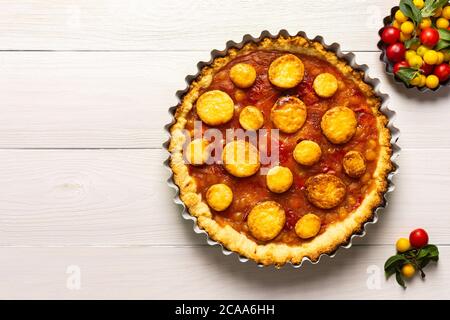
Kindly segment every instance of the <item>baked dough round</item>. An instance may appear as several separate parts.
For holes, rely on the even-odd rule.
[[[343,159],[343,166],[345,173],[351,177],[356,178],[362,177],[361,176],[365,173],[366,169],[366,165],[365,160],[363,156],[360,152],[356,151],[350,151],[345,154],[345,155]]]
[[[253,175],[260,169],[259,153],[256,147],[248,142],[243,140],[235,140],[225,145],[223,152],[222,157],[225,169],[234,176],[239,177],[247,177]]]
[[[303,239],[306,239],[311,238],[317,235],[320,230],[321,226],[321,220],[317,215],[309,213],[300,218],[297,222],[295,226],[295,231],[298,236]]]
[[[256,77],[256,72],[255,68],[251,65],[246,63],[238,63],[231,68],[229,73],[231,81],[238,87],[243,88],[247,88],[251,86],[252,86],[255,81]]]
[[[302,127],[305,122],[307,115],[306,105],[299,98],[292,96],[286,96],[278,99],[275,103],[271,110],[271,119],[275,126],[283,132],[286,133],[293,133],[297,131]]]
[[[275,166],[269,170],[267,174],[266,179],[267,186],[269,190],[275,193],[282,193],[288,190],[291,186],[293,182],[293,175],[290,169],[286,167],[280,166]]]
[[[292,54],[286,54],[275,59],[271,64],[268,71],[269,79],[271,83],[280,88],[289,89],[287,88],[292,88],[299,84],[303,80],[304,74],[304,67],[303,63],[300,58]]]
[[[330,73],[322,73],[315,77],[313,84],[313,87],[317,95],[321,97],[326,98],[330,97],[334,95],[338,88],[338,82],[335,76]]]
[[[212,90],[202,94],[198,99],[196,105],[196,109],[198,115],[202,121],[209,125],[214,126],[220,125],[225,123],[232,119],[234,112],[234,103],[230,96],[226,93],[222,91],[218,90]]]
[[[277,202],[273,201],[264,201],[266,202],[261,202],[254,206],[248,216],[247,221],[248,226],[251,233],[256,239],[263,241],[267,241],[272,239],[276,237],[280,232],[284,226],[286,217],[285,216],[285,212],[281,206]]]
[[[357,124],[357,120],[354,112],[348,107],[339,106],[329,109],[323,116],[321,122],[321,127],[324,134],[331,143],[338,144],[342,144],[348,142],[352,138],[356,131]]]
[[[246,107],[242,109],[239,115],[239,122],[242,127],[247,130],[253,130],[255,131],[261,128],[264,123],[264,118],[263,114],[257,107],[251,106],[246,106]]]
[[[207,161],[209,157],[209,151],[208,147],[209,143],[206,139],[198,138],[200,139],[195,139],[190,142],[186,147],[184,153],[186,161],[190,164],[195,165],[202,165],[207,162]]]
[[[320,160],[322,153],[320,146],[316,142],[309,140],[304,140],[297,144],[294,150],[293,155],[294,159],[301,165],[310,166],[316,163]]]
[[[330,209],[340,204],[343,200],[345,196],[346,192],[346,186],[341,179],[331,174],[319,174],[309,178],[305,184],[306,189],[305,189],[307,198],[311,203],[317,207],[324,209]]]
[[[229,207],[232,202],[233,198],[233,193],[230,187],[222,183],[218,183],[220,184],[215,184],[209,187],[206,194],[206,200],[208,204],[213,210],[218,211],[223,211]]]

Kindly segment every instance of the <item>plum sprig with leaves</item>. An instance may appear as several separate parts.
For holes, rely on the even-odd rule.
[[[439,259],[439,252],[438,248],[434,245],[428,244],[419,249],[413,248],[404,252],[395,254],[386,260],[384,267],[385,273],[387,278],[395,274],[397,283],[404,288],[406,287],[404,276],[402,273],[402,267],[410,263],[415,269],[419,271],[422,279],[426,276],[423,270],[430,262],[437,262]]]

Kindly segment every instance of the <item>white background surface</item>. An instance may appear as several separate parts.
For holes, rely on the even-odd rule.
[[[84,0],[36,1],[0,0],[0,298],[283,298],[287,299],[340,298],[450,298],[450,231],[450,125],[449,87],[433,94],[407,90],[384,74],[376,44],[382,19],[398,1],[302,1],[294,0],[260,1],[144,0],[114,1]],[[240,264],[234,256],[223,256],[219,248],[206,246],[204,238],[192,232],[192,222],[184,221],[172,201],[173,191],[165,183],[169,174],[161,163],[167,156],[160,146],[167,139],[162,127],[171,120],[166,109],[176,103],[174,92],[185,87],[184,76],[195,73],[198,60],[209,60],[209,50],[223,49],[227,40],[239,41],[246,32],[257,36],[264,28],[276,33],[282,27],[293,33],[303,29],[310,36],[323,35],[327,43],[339,42],[343,49],[355,52],[357,62],[370,65],[369,76],[381,78],[383,91],[391,96],[389,107],[397,112],[396,125],[401,131],[400,173],[395,177],[396,189],[391,195],[389,208],[382,212],[378,224],[368,227],[368,236],[355,240],[352,249],[339,251],[335,259],[323,259],[319,265],[306,265],[299,270],[287,267],[281,270],[256,268],[252,263]],[[406,236],[414,227],[424,227],[430,232],[431,242],[440,246],[441,260],[438,265],[428,267],[426,282],[415,278],[404,292],[392,279],[385,281],[382,270],[385,259],[394,252],[393,242],[400,236]],[[70,274],[74,270],[81,271],[81,289],[71,291]]]

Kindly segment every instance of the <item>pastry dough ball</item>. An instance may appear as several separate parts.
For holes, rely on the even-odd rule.
[[[284,89],[292,88],[299,84],[302,80],[304,76],[304,66],[301,60],[296,56],[292,54],[286,54],[279,57],[272,62],[269,68],[268,73],[270,82],[274,85],[280,88],[286,88]]]
[[[321,220],[317,215],[313,214],[307,214],[298,220],[295,226],[295,231],[296,233],[300,238],[305,239],[311,238],[317,235],[320,230],[321,226]]]
[[[317,95],[321,97],[326,98],[330,97],[334,95],[338,88],[338,82],[335,76],[329,73],[323,73],[318,75],[315,79],[313,83],[313,87]]]
[[[208,144],[209,144],[207,140],[205,139],[194,139],[186,146],[185,153],[184,152],[185,157],[189,164],[196,165],[201,165],[205,163],[208,159],[209,155]]]
[[[365,160],[363,156],[360,152],[356,151],[350,151],[345,154],[345,155],[343,159],[343,163],[344,171],[351,177],[356,178],[360,177],[365,173],[366,169],[366,165]]]
[[[283,209],[277,202],[271,201],[265,201],[257,204],[251,211],[248,216],[247,223],[250,231],[253,236],[259,240],[263,241],[267,241],[272,239],[276,237],[280,232],[284,226],[285,222],[285,213]]]
[[[269,190],[275,193],[282,193],[288,190],[291,186],[293,182],[293,176],[291,171],[289,168],[280,166],[275,166],[268,171],[266,178],[267,188],[268,186]]]
[[[214,126],[220,125],[225,123],[232,119],[234,112],[234,103],[230,96],[226,93],[222,91],[218,90],[214,90],[203,93],[198,99],[196,105],[197,113],[202,121],[209,125]]]
[[[316,142],[309,140],[304,140],[299,143],[296,146],[293,153],[294,158],[299,164],[307,166],[311,166],[319,161],[322,153],[320,146]]]
[[[321,127],[324,134],[328,140],[335,144],[342,144],[348,142],[352,138],[356,131],[357,124],[357,120],[355,114],[352,110],[347,107],[339,107],[330,108],[323,116],[321,122]]]
[[[243,140],[236,140],[228,143],[225,147],[222,155],[224,166],[227,171],[234,176],[239,177],[247,177],[253,175],[260,169],[259,152],[255,146]]]
[[[278,99],[272,108],[271,113],[271,119],[275,126],[283,132],[286,133],[293,133],[297,131],[302,127],[305,122],[307,116],[307,112],[305,104],[301,100],[296,97],[292,96],[286,96]]]
[[[344,183],[337,177],[331,174],[318,174],[318,175],[311,177],[307,180],[305,184],[307,197],[310,202],[317,207],[324,209],[329,209],[335,207],[340,204],[343,200],[345,196],[346,192],[346,187]]]
[[[246,63],[239,63],[235,65],[230,69],[230,77],[233,83],[238,87],[243,88],[247,88],[251,86],[252,86],[255,81],[256,77],[256,72],[255,68],[251,65]]]
[[[208,204],[213,210],[218,211],[223,211],[229,207],[232,202],[233,198],[233,193],[230,187],[225,184],[214,184],[208,188],[206,195],[206,200]]]
[[[239,121],[242,127],[247,130],[257,130],[261,128],[264,123],[264,117],[261,111],[257,108],[253,106],[248,106],[244,108],[243,108],[239,115]]]

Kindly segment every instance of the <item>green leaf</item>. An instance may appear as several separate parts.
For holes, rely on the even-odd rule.
[[[422,19],[422,15],[420,10],[415,6],[412,0],[401,0],[399,6],[402,13],[413,21],[416,26],[419,25]]]
[[[394,273],[398,273],[401,268],[405,263],[409,262],[409,260],[405,258],[402,254],[399,254],[392,256],[386,261],[384,266],[385,274],[386,278],[388,278],[394,274]]]
[[[422,269],[430,263],[428,262],[434,261],[438,261],[439,257],[439,252],[438,248],[434,245],[430,244],[421,248],[417,254],[416,259],[418,266]],[[425,276],[422,270],[421,274],[423,278]]]
[[[422,269],[427,265],[428,265],[431,260],[430,258],[426,257],[422,259],[418,262],[420,268]]]
[[[416,259],[418,259],[419,260],[424,258],[427,257],[428,253],[428,249],[425,247],[424,247],[420,249],[416,257]]]
[[[440,40],[450,41],[450,31],[445,29],[438,29],[439,34],[440,36]]]
[[[434,50],[439,51],[446,49],[450,47],[450,41],[440,40],[439,40],[434,49]]]
[[[419,70],[412,68],[401,67],[397,73],[395,75],[401,80],[408,85],[410,84],[411,80],[415,78],[420,72]]]
[[[420,44],[420,40],[418,38],[414,37],[414,38],[409,39],[404,42],[406,48],[409,49],[414,45],[416,45]]]
[[[430,259],[436,262],[439,256],[439,251],[437,247],[434,245],[430,244],[421,248],[418,253],[416,259],[419,260],[426,258]]]
[[[435,12],[438,8],[442,7],[446,4],[448,0],[426,0],[425,3],[424,7],[421,9],[421,13],[422,17],[428,17],[433,16]]]
[[[437,261],[439,257],[439,252],[438,248],[434,245],[427,245],[426,248],[427,248],[428,256],[431,259],[435,261]]]
[[[427,245],[419,249],[419,251],[417,253],[416,258],[419,259],[426,257],[430,252],[432,250],[431,247],[433,245]]]
[[[408,261],[403,255],[399,254],[392,256],[385,262],[384,269],[387,270],[393,267],[396,267],[402,265],[403,263]]]
[[[429,244],[425,246],[426,250],[432,255],[439,255],[439,251],[437,247],[438,246],[436,246],[432,244]]]
[[[385,276],[387,279],[395,273],[397,272],[397,268],[393,267],[391,267],[385,270]]]
[[[397,270],[396,275],[396,280],[398,284],[404,288],[406,288],[406,286],[403,278],[400,271]]]

